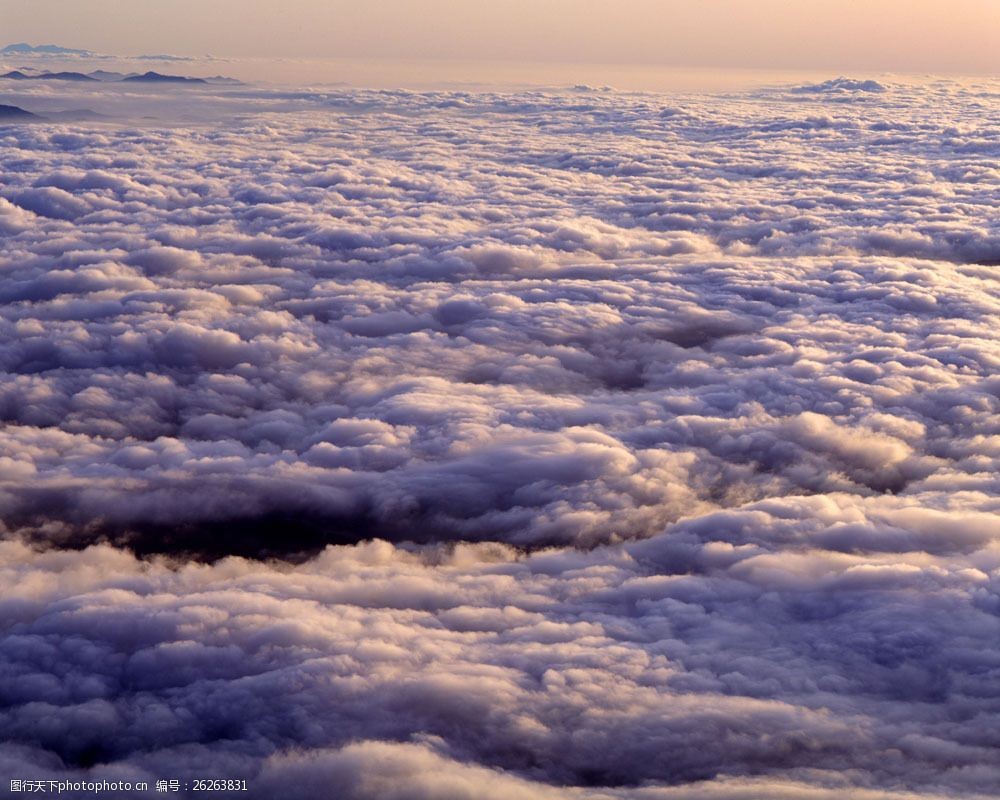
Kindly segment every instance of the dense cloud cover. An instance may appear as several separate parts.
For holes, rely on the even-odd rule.
[[[491,93],[188,91],[184,107],[196,124],[25,125],[0,128],[0,516],[3,520],[0,664],[0,773],[80,778],[247,777],[256,796],[378,798],[913,798],[990,796],[1000,780],[1000,513],[998,120],[996,86],[938,83],[912,87],[846,80],[728,97],[668,97],[599,91]],[[177,108],[178,94],[145,97],[101,87],[85,101],[114,116],[135,105]],[[49,87],[26,90],[16,104],[37,112],[72,100]]]

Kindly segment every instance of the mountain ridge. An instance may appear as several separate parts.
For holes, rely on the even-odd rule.
[[[4,105],[0,105],[0,122],[9,120],[22,121],[41,120],[41,117],[16,106]]]
[[[23,42],[8,45],[0,49],[0,55],[24,54],[91,56],[96,55],[91,51],[71,48],[67,48],[52,44],[34,45]]]
[[[242,85],[242,81],[224,76],[215,76],[207,78],[173,75],[150,71],[143,73],[122,73],[97,70],[87,73],[74,71],[38,72],[25,68],[8,71],[0,75],[0,79],[23,81],[34,80],[66,81],[75,82],[133,83],[207,84],[226,85]]]

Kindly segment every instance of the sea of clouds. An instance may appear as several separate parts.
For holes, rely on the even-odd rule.
[[[0,777],[68,780],[247,779],[252,797],[391,799],[884,800],[991,797],[1000,783],[1000,116],[997,84],[840,82],[718,96],[667,96],[606,91],[428,92],[20,87],[0,100],[35,112],[87,107],[106,121],[0,127],[0,737]]]

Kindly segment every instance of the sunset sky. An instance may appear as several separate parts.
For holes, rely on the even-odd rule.
[[[996,43],[1000,38],[1000,4],[992,0],[803,0],[618,0],[489,0],[481,3],[462,0],[374,0],[362,3],[345,0],[126,0],[0,0],[0,24],[7,41],[42,41],[112,53],[165,52],[242,57],[250,56],[549,61],[640,64],[654,66],[923,71],[977,74],[996,72],[1000,64]]]

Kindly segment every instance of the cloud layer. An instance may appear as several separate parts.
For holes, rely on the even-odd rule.
[[[996,87],[939,83],[911,87],[846,80],[751,95],[667,98],[587,89],[514,94],[191,90],[182,101],[196,124],[35,125],[0,129],[0,515],[5,525],[0,655],[1,771],[90,778],[247,777],[258,796],[316,797],[333,784],[345,797],[788,798],[986,797],[996,786],[998,583],[999,340]],[[180,94],[85,90],[103,114],[178,109]],[[48,87],[27,89],[17,104],[33,110],[72,99]]]

